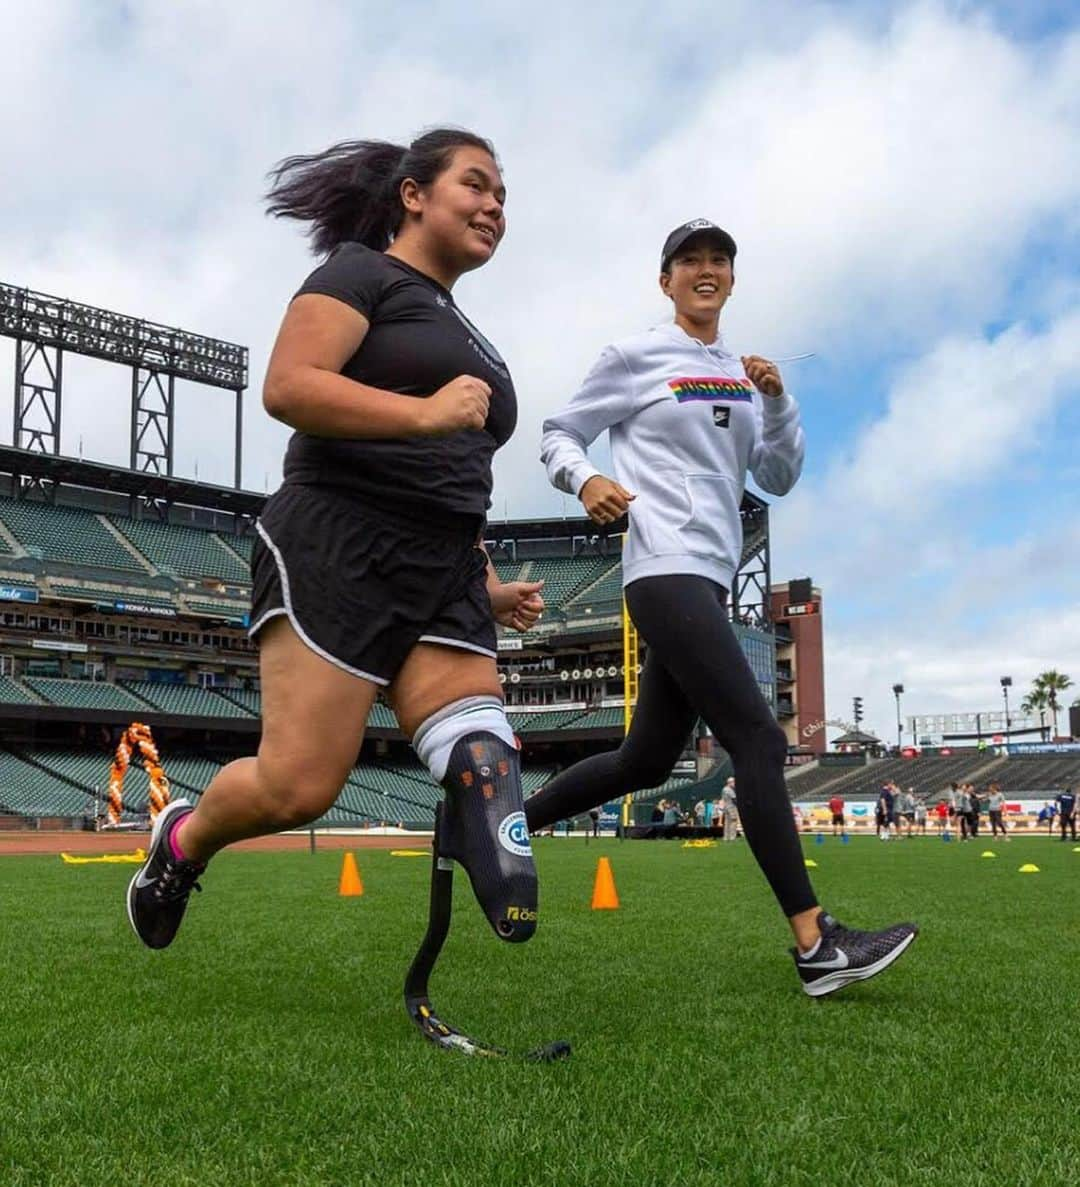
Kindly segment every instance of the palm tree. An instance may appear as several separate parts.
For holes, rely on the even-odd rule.
[[[1046,712],[1049,707],[1049,697],[1047,692],[1036,683],[1021,704],[1021,709],[1024,713],[1029,715],[1037,712],[1040,717],[1042,740],[1046,741],[1046,725],[1045,720]]]
[[[1047,705],[1053,716],[1053,732],[1055,739],[1058,734],[1058,718],[1059,704],[1057,694],[1071,687],[1073,683],[1067,675],[1060,673],[1055,670],[1049,670],[1036,677],[1034,685],[1046,694]]]

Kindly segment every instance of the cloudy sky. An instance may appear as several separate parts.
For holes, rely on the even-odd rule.
[[[0,125],[6,183],[0,189],[0,279],[250,345],[244,484],[259,491],[277,485],[286,433],[262,414],[258,398],[266,358],[286,300],[314,264],[296,225],[267,221],[259,206],[266,170],[279,158],[357,136],[403,140],[439,122],[465,125],[495,140],[509,185],[508,235],[494,263],[459,283],[457,299],[511,362],[523,411],[517,436],[498,459],[495,518],[572,512],[548,486],[535,458],[542,417],[564,401],[605,343],[668,316],[655,281],[657,248],[672,225],[703,215],[731,229],[739,244],[737,288],[724,317],[726,339],[741,352],[816,355],[787,369],[786,380],[802,404],[810,448],[802,483],[773,509],[775,575],[810,575],[824,590],[829,715],[848,717],[852,695],[865,697],[868,725],[893,736],[893,682],[906,684],[905,713],[998,708],[1004,673],[1022,690],[1037,671],[1056,666],[1080,680],[1080,26],[1073,3],[815,3],[811,0],[494,4],[178,0],[171,4],[0,0],[0,42],[10,45]],[[66,361],[64,453],[126,461],[126,373],[85,360]],[[178,471],[231,482],[230,397],[183,384],[177,423]],[[11,432],[10,382],[0,385],[0,432]],[[10,343],[0,340],[0,374],[12,374]]]

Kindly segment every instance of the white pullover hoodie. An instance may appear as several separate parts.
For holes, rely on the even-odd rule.
[[[742,531],[739,510],[748,471],[761,489],[778,496],[788,493],[800,476],[805,453],[798,405],[790,394],[764,398],[747,379],[741,361],[727,350],[721,337],[708,347],[671,322],[607,346],[566,409],[544,421],[541,456],[553,486],[576,496],[586,481],[601,472],[587,458],[587,447],[608,428],[616,480],[636,497],[629,507],[629,530],[622,557],[624,585],[643,577],[671,574],[695,574],[717,582],[729,590],[741,557]]]

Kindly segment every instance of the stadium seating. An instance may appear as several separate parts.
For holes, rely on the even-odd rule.
[[[160,711],[180,715],[194,715],[208,717],[232,717],[247,718],[253,716],[250,712],[210,689],[186,684],[143,681],[119,681],[120,685]]]
[[[577,729],[595,729],[602,728],[606,729],[617,728],[622,729],[624,725],[624,710],[622,706],[592,709],[575,720],[570,728]]]
[[[26,676],[22,679],[26,686],[48,703],[73,708],[130,710],[135,713],[146,713],[149,705],[113,683],[49,677]]]
[[[97,603],[134,602],[175,609],[177,604],[171,595],[162,591],[122,586],[114,583],[76,582],[53,578],[49,581],[49,591],[56,597],[75,600],[91,601]]]
[[[240,620],[250,612],[250,602],[246,600],[235,600],[204,598],[185,596],[183,600],[184,607],[193,614],[217,618]]]
[[[396,729],[398,725],[396,717],[390,707],[383,702],[377,700],[373,705],[368,721],[369,727],[384,729]]]
[[[113,515],[112,523],[157,569],[193,577],[216,577],[226,581],[250,584],[250,571],[248,565],[227,547],[214,532],[153,520],[136,520]]]
[[[236,536],[218,533],[220,539],[230,548],[241,555],[246,562],[250,564],[254,539],[253,535]]]
[[[0,751],[0,807],[23,815],[83,817],[92,815],[96,805],[103,814],[112,756],[106,751],[39,747],[18,756]],[[362,764],[353,769],[335,805],[313,827],[352,827],[385,821],[392,824],[402,821],[408,827],[430,829],[434,821],[434,809],[444,792],[418,762],[397,761]],[[222,764],[201,754],[163,754],[162,760],[174,797],[182,796],[195,803]],[[148,780],[140,759],[133,757],[124,780],[123,795],[126,816],[136,816],[147,811]],[[531,794],[551,777],[553,768],[545,766],[523,770],[524,793]]]
[[[75,787],[60,777],[23,760],[10,753],[0,751],[0,809],[6,809],[22,815],[80,817],[93,814],[93,802],[85,790]]]
[[[1011,796],[1020,796],[1026,792],[1038,795],[1045,792],[1048,799],[1067,786],[1080,791],[1080,756],[1025,756],[1012,756],[1000,767],[996,769],[991,776],[1001,784],[1002,790]]]
[[[599,578],[585,586],[564,603],[567,609],[611,603],[621,603],[622,595],[622,569],[618,558],[607,561],[606,569]]]
[[[11,704],[41,704],[41,698],[37,697],[16,679],[6,676],[0,676],[0,702]]]
[[[528,567],[526,579],[530,581],[544,580],[543,598],[549,610],[558,610],[577,593],[604,575],[611,564],[610,558],[602,557],[581,558],[535,558]]]
[[[846,799],[874,800],[885,781],[893,780],[903,788],[914,787],[917,796],[934,803],[952,781],[971,779],[981,782],[998,777],[1002,761],[991,752],[980,752],[972,748],[948,756],[924,755],[911,759],[897,758],[884,759],[850,770],[829,766],[788,777],[788,793],[801,802],[825,801],[837,793]],[[814,776],[835,772],[838,778],[818,779]]]
[[[11,532],[26,548],[36,550],[46,560],[87,565],[99,568],[145,573],[147,569],[107,529],[96,514],[78,509],[0,498],[0,517]]]
[[[519,734],[568,728],[586,712],[581,709],[571,709],[569,710],[549,710],[538,712],[525,712],[510,710],[508,716],[512,728]]]
[[[216,689],[219,695],[230,700],[234,703],[245,709],[254,716],[259,716],[261,712],[261,696],[258,690],[226,688]]]
[[[523,579],[521,575],[525,567],[522,562],[508,561],[499,559],[492,562],[500,581],[507,582],[519,580]]]

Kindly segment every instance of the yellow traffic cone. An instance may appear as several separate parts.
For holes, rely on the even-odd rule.
[[[807,858],[804,862],[805,868],[817,868],[817,863],[813,859]]]
[[[598,861],[591,904],[592,910],[607,909],[617,909],[620,904],[614,881],[613,874],[609,859],[601,856]]]
[[[339,896],[362,896],[364,891],[362,882],[354,854],[350,852],[345,852],[339,883]]]
[[[997,855],[992,851],[987,850],[981,853],[981,858],[996,858]]]
[[[1039,867],[1030,863],[1022,865],[1019,869],[1019,873],[1033,873],[1040,872]]]

